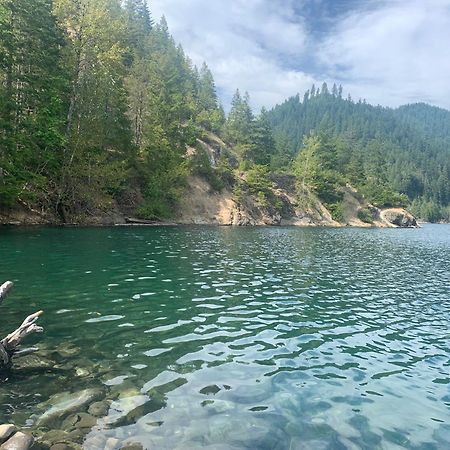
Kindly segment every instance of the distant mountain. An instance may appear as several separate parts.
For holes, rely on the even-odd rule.
[[[267,113],[278,144],[282,143],[289,153],[295,155],[301,150],[304,137],[312,133],[327,134],[339,139],[342,145],[347,148],[347,160],[343,159],[341,165],[334,167],[336,171],[349,173],[353,170],[359,172],[355,177],[357,183],[364,184],[369,177],[387,185],[394,191],[407,195],[413,209],[420,217],[432,220],[443,218],[447,212],[450,199],[450,111],[422,103],[403,106],[395,109],[367,104],[364,100],[356,102],[349,97],[345,99],[341,95],[342,90],[334,87],[330,93],[325,83],[322,89],[308,91],[301,99],[299,95],[290,98]]]
[[[448,147],[450,140],[450,111],[445,109],[429,105],[425,103],[417,103],[402,106],[396,109],[395,112],[397,116],[404,124],[415,128],[423,132],[424,134],[429,135],[436,139],[443,139]]]

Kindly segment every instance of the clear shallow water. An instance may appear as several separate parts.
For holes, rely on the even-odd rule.
[[[447,449],[450,443],[450,225],[429,225],[419,230],[256,228],[204,228],[0,229],[0,278],[15,280],[16,287],[1,309],[0,336],[5,334],[28,313],[43,308],[45,333],[29,342],[39,341],[42,356],[53,362],[45,369],[16,370],[0,387],[0,421],[33,426],[36,417],[44,411],[42,404],[53,394],[101,386],[111,406],[86,437],[85,448],[104,448],[106,438],[115,438],[117,448],[130,437],[148,448],[349,449]],[[67,348],[57,352],[62,342]]]

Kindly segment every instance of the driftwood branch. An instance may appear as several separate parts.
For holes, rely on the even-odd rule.
[[[39,350],[35,347],[25,349],[21,349],[20,346],[23,340],[32,333],[40,332],[44,329],[36,324],[38,319],[43,313],[43,311],[39,311],[28,316],[17,329],[8,335],[0,341],[0,370],[11,366],[13,356],[23,356]],[[4,299],[13,286],[12,282],[8,281],[0,286],[0,304]]]
[[[4,300],[10,290],[13,286],[13,283],[9,281],[6,282],[0,286],[0,303]]]

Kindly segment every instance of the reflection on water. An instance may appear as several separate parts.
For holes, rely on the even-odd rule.
[[[351,449],[443,449],[450,443],[450,226],[440,225],[411,230],[256,228],[249,229],[217,228],[0,229],[0,278],[15,280],[16,288],[1,310],[0,336],[33,310],[43,308],[45,333],[40,337],[41,359],[25,361],[0,388],[0,423],[8,421],[37,428],[51,427],[85,432],[77,437],[88,449],[119,448],[127,442],[139,442],[146,448]],[[59,398],[83,391],[90,400],[79,406],[78,416],[51,417],[46,426],[40,417]]]

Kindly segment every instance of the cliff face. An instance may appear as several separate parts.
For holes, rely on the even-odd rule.
[[[190,177],[185,197],[182,201],[180,210],[176,222],[182,224],[232,225],[239,226],[263,225],[286,226],[329,226],[338,227],[347,226],[370,227],[414,227],[418,226],[414,217],[404,209],[396,208],[381,210],[365,203],[354,189],[347,187],[344,198],[344,219],[340,222],[335,221],[331,214],[319,200],[311,195],[299,202],[296,198],[292,180],[282,180],[274,183],[273,193],[282,207],[263,206],[254,195],[244,195],[238,202],[231,191],[227,189],[217,192],[213,191],[208,183],[199,177]],[[371,215],[371,222],[365,222],[358,217],[360,210],[369,211]]]

